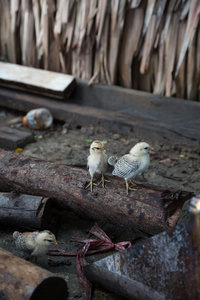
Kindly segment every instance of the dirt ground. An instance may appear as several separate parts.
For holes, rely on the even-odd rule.
[[[121,156],[129,151],[136,142],[143,141],[147,142],[155,149],[150,153],[151,159],[151,164],[149,170],[145,175],[145,180],[150,183],[161,187],[180,189],[200,194],[200,151],[199,142],[172,134],[166,134],[161,137],[159,133],[151,132],[147,130],[133,130],[123,126],[117,131],[111,131],[103,126],[98,126],[90,124],[83,127],[79,124],[72,124],[66,120],[66,124],[54,122],[52,128],[46,131],[36,131],[23,127],[21,121],[17,122],[12,126],[20,130],[30,131],[34,134],[35,142],[27,145],[23,148],[22,154],[35,157],[53,162],[82,168],[86,168],[87,158],[91,141],[97,139],[104,141],[108,156],[113,155]],[[82,219],[72,212],[66,212],[66,218],[62,219],[60,227],[58,231],[57,238],[60,247],[69,251],[76,251],[81,249],[82,244],[69,241],[72,236],[81,237],[88,237],[88,231],[94,224],[94,220]],[[38,264],[42,267],[47,269],[66,280],[69,290],[69,299],[83,299],[80,293],[76,278],[75,264],[76,260],[75,257],[51,257],[40,258]],[[108,224],[104,224],[102,228],[114,242],[129,240],[136,243],[139,239],[132,232],[128,232],[124,229],[117,228]],[[4,248],[21,257],[25,257],[15,247],[12,237],[13,229],[1,224],[0,231],[0,247]],[[123,299],[122,297],[103,289],[95,286],[92,299],[96,300],[101,299]],[[0,126],[8,124],[12,120],[17,117],[22,116],[22,114],[0,109]],[[111,250],[109,253],[87,257],[88,262],[92,262],[113,253]],[[178,222],[184,222],[188,217],[188,206],[187,202],[183,208],[181,219]]]

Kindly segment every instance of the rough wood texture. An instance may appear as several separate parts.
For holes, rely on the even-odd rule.
[[[26,132],[21,131],[14,128],[11,128],[6,126],[2,126],[1,128],[0,126],[0,147],[7,150],[14,150],[18,148],[19,147],[24,147],[25,145],[34,141],[34,137],[33,137],[32,133]]]
[[[1,85],[28,91],[34,93],[38,93],[59,98],[63,98],[69,95],[74,89],[76,85],[76,81],[74,76],[70,75],[53,72],[22,66],[17,65],[8,63],[0,62],[0,83]]]
[[[86,122],[97,124],[99,122],[116,129],[123,125],[130,128],[139,129],[152,130],[161,134],[165,134],[176,135],[178,139],[183,136],[191,139],[200,140],[200,121],[199,117],[200,111],[200,104],[192,101],[185,101],[183,106],[182,99],[168,98],[159,96],[148,93],[113,86],[109,86],[100,84],[88,87],[85,81],[79,80],[75,91],[66,102],[59,102],[54,99],[49,99],[43,96],[38,96],[6,89],[0,89],[0,104],[1,106],[25,112],[42,106],[50,110],[54,118],[61,121],[65,121],[82,125]]]
[[[20,194],[12,192],[10,193],[0,193],[0,223],[9,225],[14,226],[20,226],[28,228],[44,229],[48,229],[50,224],[51,214],[51,200],[48,198],[44,198],[40,196],[36,196]]]
[[[175,225],[180,213],[175,213],[170,217],[167,216],[164,206],[161,200],[164,189],[155,187],[150,185],[142,185],[138,186],[137,191],[132,191],[128,197],[125,191],[125,183],[123,179],[110,177],[110,182],[106,184],[105,190],[100,186],[95,186],[93,193],[85,189],[86,182],[90,179],[89,172],[76,168],[72,168],[62,165],[57,165],[53,163],[47,162],[34,158],[26,157],[20,154],[15,154],[2,150],[0,153],[0,190],[14,190],[21,193],[47,196],[56,198],[63,207],[70,208],[77,212],[97,220],[103,220],[119,226],[127,227],[127,229],[139,229],[152,234],[155,234]]]
[[[24,260],[1,248],[0,249],[0,299],[3,300],[25,300],[23,299],[30,300],[46,300],[44,299],[53,300],[66,300],[67,298],[68,291],[66,283],[62,278],[56,276],[52,273],[43,269]]]

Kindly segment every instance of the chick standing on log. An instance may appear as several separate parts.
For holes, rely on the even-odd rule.
[[[89,169],[90,177],[91,175],[91,180],[89,184],[86,188],[88,188],[90,185],[91,191],[92,193],[93,189],[93,185],[95,185],[95,183],[93,181],[94,174],[97,173],[102,175],[102,179],[99,184],[102,183],[102,187],[105,187],[105,182],[104,173],[106,172],[107,168],[108,157],[107,156],[104,149],[104,145],[101,141],[97,140],[94,140],[90,147],[90,154],[88,157],[87,161],[87,165]]]
[[[36,258],[42,256],[46,255],[48,251],[50,246],[53,244],[57,244],[57,242],[54,234],[47,230],[45,230],[40,232],[39,231],[31,232],[27,232],[21,233],[17,231],[16,230],[13,234],[13,238],[15,241],[16,248]]]
[[[130,150],[129,154],[127,154],[119,158],[115,156],[111,156],[108,160],[109,164],[114,166],[114,170],[113,170],[112,174],[121,178],[124,178],[126,183],[126,190],[128,196],[128,190],[135,190],[129,186],[129,182],[128,182],[132,177],[135,178],[137,174],[142,173],[147,170],[150,164],[150,160],[149,151],[151,148],[148,143],[142,142],[137,144]],[[137,184],[135,183],[132,181],[133,184]]]

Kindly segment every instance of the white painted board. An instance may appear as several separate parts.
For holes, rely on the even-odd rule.
[[[24,90],[36,93],[45,94],[56,97],[65,97],[71,93],[74,89],[76,85],[76,81],[74,76],[55,72],[38,69],[19,65],[10,63],[0,62],[0,85],[12,87],[16,89]]]

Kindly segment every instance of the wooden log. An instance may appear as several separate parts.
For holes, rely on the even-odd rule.
[[[28,299],[35,300],[45,300],[43,299],[54,300],[56,299],[61,300],[67,300],[68,291],[66,283],[61,277],[58,277],[54,274],[42,268],[24,260],[1,248],[0,249],[0,299],[13,300],[13,299],[18,300]]]
[[[0,223],[5,224],[12,226],[20,226],[28,228],[28,227],[38,229],[49,229],[51,222],[51,218],[52,214],[51,209],[52,206],[50,198],[44,198],[40,196],[36,196],[20,194],[12,192],[10,193],[0,193]]]
[[[63,207],[70,208],[79,213],[83,214],[96,220],[102,220],[132,230],[137,228],[151,234],[155,234],[175,225],[179,216],[179,212],[168,214],[165,209],[162,200],[163,194],[167,200],[165,189],[152,186],[153,185],[139,185],[136,191],[131,191],[127,197],[125,190],[125,182],[122,178],[108,177],[110,182],[106,184],[106,189],[96,185],[92,194],[89,189],[85,189],[88,180],[90,180],[89,172],[85,170],[70,167],[63,165],[59,165],[34,158],[26,157],[22,155],[2,150],[0,152],[0,191],[5,190],[14,190],[21,193],[47,196],[56,198]],[[169,194],[171,199],[177,198],[176,203],[181,199],[180,208],[185,200],[191,197],[191,193],[187,193],[173,196],[173,192]]]

